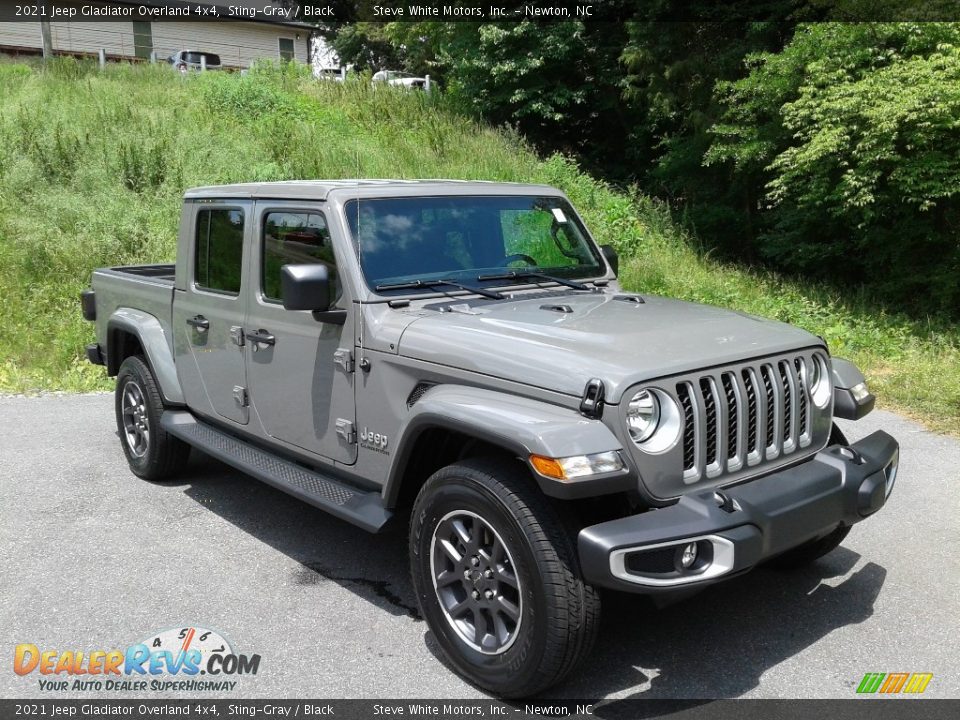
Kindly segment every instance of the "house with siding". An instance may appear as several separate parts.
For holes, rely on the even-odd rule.
[[[163,0],[105,0],[95,5],[123,7],[131,19],[83,20],[78,12],[74,19],[49,22],[54,54],[78,56],[97,56],[102,48],[110,60],[150,60],[152,53],[161,63],[177,51],[189,50],[218,54],[224,68],[244,69],[258,59],[293,60],[309,64],[314,26],[256,12],[231,19],[208,21],[137,19],[145,17],[138,12],[140,6],[156,7],[177,4]],[[42,50],[41,22],[0,22],[0,54],[40,54]],[[242,7],[259,12],[270,0],[208,0],[199,4],[217,7],[220,18],[229,18],[228,6]],[[84,5],[92,5],[91,0],[85,0]]]

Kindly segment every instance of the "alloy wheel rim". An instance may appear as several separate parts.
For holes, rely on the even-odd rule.
[[[149,420],[143,391],[137,383],[131,380],[124,385],[122,396],[122,418],[126,445],[132,454],[139,458],[144,456],[149,448],[150,438]]]
[[[478,514],[466,510],[457,510],[447,514],[437,523],[432,535],[430,553],[433,584],[445,620],[463,641],[476,651],[489,655],[498,655],[507,651],[517,638],[522,622],[522,590],[510,550],[497,531]]]

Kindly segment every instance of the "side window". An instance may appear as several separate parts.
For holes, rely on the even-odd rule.
[[[289,38],[278,38],[279,48],[279,55],[281,60],[288,61],[295,59],[295,54],[294,41]]]
[[[196,229],[195,248],[194,281],[197,288],[236,295],[240,292],[243,247],[244,218],[243,211],[236,209],[205,209],[198,212]]]
[[[262,287],[264,298],[269,301],[282,302],[281,270],[284,265],[322,263],[328,266],[333,287],[332,292],[334,298],[339,298],[339,286],[334,255],[329,232],[323,215],[311,212],[267,212],[264,217],[262,255]]]

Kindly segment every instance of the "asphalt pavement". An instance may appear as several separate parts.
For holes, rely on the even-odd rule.
[[[51,695],[39,690],[37,671],[22,677],[11,671],[15,645],[30,642],[44,649],[95,651],[126,647],[169,628],[196,627],[220,631],[236,652],[262,656],[257,674],[237,677],[236,697],[393,698],[476,698],[484,695],[445,668],[415,605],[407,570],[403,530],[374,537],[195,452],[187,472],[176,481],[152,485],[129,473],[115,431],[110,394],[0,398],[0,659],[0,697],[210,697],[210,693],[120,693],[103,690]],[[933,672],[925,696],[960,698],[960,441],[925,431],[918,423],[878,410],[860,422],[842,424],[852,440],[882,427],[901,442],[901,470],[890,503],[878,516],[856,526],[842,547],[812,566],[790,574],[765,568],[660,609],[641,597],[606,595],[599,644],[582,669],[550,697],[663,698],[849,698],[866,672]]]

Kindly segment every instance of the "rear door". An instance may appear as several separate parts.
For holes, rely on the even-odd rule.
[[[357,457],[351,319],[350,313],[346,325],[318,322],[309,311],[287,311],[282,304],[281,269],[286,264],[324,263],[334,281],[338,307],[348,307],[337,276],[337,263],[325,214],[319,204],[258,201],[255,210],[255,236],[250,254],[252,288],[245,327],[248,337],[247,368],[252,406],[267,435],[319,456],[349,464],[354,463]],[[273,337],[272,344],[256,343],[250,333]]]
[[[187,263],[187,281],[185,287],[176,291],[174,296],[173,323],[177,371],[188,404],[196,413],[245,425],[249,419],[249,404],[243,348],[242,330],[247,294],[243,287],[245,246],[253,203],[230,201],[204,201],[190,204],[192,217],[186,231],[192,233],[191,253]]]

